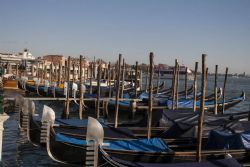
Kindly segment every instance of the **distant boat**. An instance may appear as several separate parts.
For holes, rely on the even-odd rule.
[[[172,66],[170,66],[166,69],[160,69],[160,71],[157,69],[156,68],[154,76],[157,77],[158,77],[158,73],[160,72],[160,74],[161,75],[159,75],[161,79],[171,79],[173,78],[174,68],[176,67]],[[179,79],[183,80],[184,78],[185,80],[186,70],[186,66],[182,65],[183,66],[179,66]],[[187,67],[187,79],[189,80],[193,80],[193,74],[191,70]]]
[[[35,60],[35,58],[28,49],[24,49],[23,53],[14,54],[10,53],[0,53],[0,60],[3,61],[15,61],[30,60]]]

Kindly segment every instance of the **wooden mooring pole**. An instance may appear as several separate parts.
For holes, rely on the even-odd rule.
[[[61,60],[59,64],[58,78],[58,84],[61,84],[61,79],[62,69],[62,65]]]
[[[186,66],[185,71],[185,99],[187,99],[187,88],[188,74],[188,68]]]
[[[90,69],[89,65],[87,68],[87,73],[86,71],[87,76],[86,76],[88,80],[90,73],[89,71]]]
[[[135,74],[135,98],[137,98],[137,93],[138,81],[137,83],[138,79],[138,61],[136,61],[136,65]]]
[[[91,95],[92,93],[92,84],[93,70],[93,64],[91,64],[90,71],[90,88],[89,91]]]
[[[42,65],[41,70],[41,74],[40,72],[41,76],[41,84],[43,82],[44,78],[44,63],[42,61],[41,65],[42,63],[41,67]]]
[[[84,60],[83,69],[83,82],[85,85],[86,79],[86,70],[87,72],[86,68],[85,64],[86,64]],[[80,76],[82,77],[81,74]]]
[[[47,77],[47,66],[48,65],[44,64],[44,78],[46,81]]]
[[[130,72],[130,76],[131,84],[133,83],[133,70],[131,68]]]
[[[100,89],[101,75],[101,64],[99,65],[98,66],[97,81],[97,95],[96,110],[96,118],[98,119],[100,115]]]
[[[140,81],[139,79],[140,83],[140,91],[144,90],[143,89],[143,87],[142,78],[143,78],[142,73],[142,69],[140,69]]]
[[[125,73],[125,61],[123,57],[123,61],[122,72],[122,79],[121,92],[121,98],[123,98],[124,92],[124,87]]]
[[[67,66],[68,62],[69,61],[65,60],[64,69],[64,77],[63,78],[65,83],[67,80]]]
[[[146,80],[146,84],[145,88],[146,92],[148,92],[148,88],[149,76],[149,67],[147,67]]]
[[[54,70],[55,74],[53,80],[55,82],[57,82],[58,74],[57,64],[54,64]]]
[[[83,64],[82,65],[83,61],[83,57],[84,56],[80,55],[80,79],[79,77],[80,81],[80,95],[79,110],[79,119],[82,119],[83,117],[83,82],[82,78],[83,70],[82,68]]]
[[[175,99],[176,103],[176,109],[178,109],[178,101],[179,97],[178,93],[179,81],[179,63],[177,63],[177,67],[176,80],[176,92],[175,90],[176,94],[175,98],[177,99]]]
[[[209,68],[207,66],[206,71],[206,79],[207,81],[208,73]]]
[[[217,107],[218,103],[217,94],[217,88],[218,90],[217,86],[218,72],[218,65],[216,65],[215,68],[215,72],[214,87],[214,114],[217,115],[218,114]]]
[[[194,89],[193,94],[193,111],[196,112],[196,103],[197,89],[197,76],[198,66],[198,62],[195,62],[195,70],[194,74],[193,89]]]
[[[225,110],[225,95],[226,87],[228,72],[228,67],[226,67],[225,76],[224,80],[223,93],[223,98],[222,102],[223,100],[222,109],[222,114],[224,114]]]
[[[80,65],[77,65],[77,75],[76,80],[79,81],[80,73]]]
[[[119,54],[118,69],[117,81],[116,88],[116,94],[115,109],[115,128],[117,128],[118,124],[118,119],[119,105],[119,101],[120,85],[120,79],[121,63],[122,56],[123,55]]]
[[[75,72],[75,62],[72,64],[73,68],[73,82],[75,82],[75,75],[76,77]]]
[[[68,62],[67,68],[68,66],[67,73],[67,90],[66,103],[64,111],[63,116],[64,119],[68,119],[69,117],[69,100],[70,86],[70,69],[71,65],[70,64],[71,58],[69,55],[68,60],[67,64]]]
[[[175,108],[176,91],[175,93],[176,90],[176,78],[177,68],[177,64],[178,62],[176,58],[175,60],[175,66],[173,71],[172,86],[172,110],[176,109]]]
[[[33,78],[34,76],[34,64],[32,64],[31,67],[31,74]]]
[[[201,93],[200,106],[200,110],[198,123],[198,127],[197,144],[197,151],[196,158],[198,162],[201,162],[201,157],[202,141],[203,128],[204,114],[205,97],[206,91],[206,56],[207,56],[206,54],[202,54],[202,79],[201,88],[202,92]]]
[[[149,69],[150,73],[149,84],[149,95],[148,100],[149,98],[148,107],[148,114],[147,131],[148,129],[147,134],[147,138],[150,139],[151,137],[151,131],[152,115],[152,108],[153,104],[152,99],[153,101],[152,97],[153,99],[152,93],[153,95],[153,76],[154,70],[153,72],[154,66],[154,56],[153,52],[150,52],[149,59],[150,57],[150,65]]]
[[[53,68],[52,63],[50,65],[50,70],[49,77],[50,85],[52,82],[52,76],[53,70],[52,72]]]
[[[16,77],[18,77],[18,64],[16,62]],[[38,74],[38,72],[35,73]],[[37,75],[37,77],[38,77],[38,76]]]
[[[109,98],[111,98],[111,94],[112,90],[111,85],[111,64],[109,61],[108,68],[108,77],[109,91]]]
[[[156,91],[157,95],[159,91],[159,87],[160,77],[160,70],[158,66],[158,70],[157,81],[157,93]]]

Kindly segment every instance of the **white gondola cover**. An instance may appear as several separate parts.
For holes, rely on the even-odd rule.
[[[67,93],[68,83],[66,82],[64,82],[64,94],[67,98]]]
[[[75,83],[73,83],[72,86],[72,94],[73,98],[76,98],[76,93],[78,89],[78,85]]]

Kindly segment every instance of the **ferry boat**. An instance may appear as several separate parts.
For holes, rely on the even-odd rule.
[[[21,53],[21,52],[17,54],[9,53],[0,53],[0,60],[3,62],[19,62],[23,60],[35,60],[35,58],[28,49],[24,49],[23,53]]]
[[[0,82],[0,85],[4,85],[2,86],[6,89],[11,88],[17,88],[17,80],[16,82],[17,74],[17,64],[19,64],[19,69],[23,68],[22,70],[30,71],[29,70],[30,66],[30,62],[33,61],[35,61],[35,57],[30,53],[28,49],[24,49],[24,51],[17,54],[11,53],[1,53],[0,51],[0,62],[1,64],[0,74],[2,78]],[[26,68],[27,66],[27,70]]]
[[[156,69],[155,72],[154,76],[157,77],[158,77],[158,73],[160,72],[160,78],[163,79],[171,79],[173,78],[174,68],[176,67],[172,66],[167,67],[169,68],[163,69]],[[180,66],[179,67],[179,78],[180,80],[185,79],[186,71],[186,67],[187,67],[187,79],[189,80],[193,80],[194,76],[193,77],[193,73],[191,69],[186,66],[184,65]]]

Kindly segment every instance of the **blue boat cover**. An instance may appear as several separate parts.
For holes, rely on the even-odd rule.
[[[124,101],[126,100],[122,101],[119,101],[119,105],[121,106],[128,107],[130,106],[130,101]],[[110,106],[114,106],[116,102],[115,100],[109,100],[108,106],[109,105]]]
[[[26,84],[26,89],[31,92],[35,92],[36,91],[36,87],[34,85]]]
[[[179,108],[192,108],[193,106],[193,100],[180,99],[179,101],[178,99],[178,104]],[[225,103],[229,103],[235,101],[244,100],[244,96],[243,98],[242,95],[239,97],[237,97],[226,100]],[[208,100],[210,101],[205,101],[205,106],[214,105],[214,101],[212,100]],[[172,100],[168,100],[167,102],[167,106],[170,108],[171,108],[173,100],[172,102]],[[200,100],[196,101],[196,106],[199,107],[200,107],[200,101],[198,101]],[[219,99],[218,104],[222,104],[223,102],[224,101],[220,100]]]
[[[125,93],[123,96],[123,98],[125,98],[129,99],[130,97],[129,93]]]
[[[128,140],[120,140],[110,141],[106,141],[107,144],[108,142],[108,146],[104,146],[103,148],[115,150],[124,150],[144,152],[168,152],[172,151],[168,146],[162,139],[158,138],[153,138],[152,139],[148,139]],[[59,133],[57,133],[55,139],[57,140],[55,141],[73,144],[78,145],[86,145],[86,140],[77,139],[72,137],[67,136]]]
[[[237,133],[233,134],[224,132],[216,131],[211,131],[209,135],[208,141],[206,147],[208,149],[250,149],[250,131],[239,133]]]
[[[105,148],[117,150],[130,150],[146,152],[168,152],[172,150],[168,147],[168,146],[162,139],[158,138],[154,138],[150,139],[146,139],[130,140],[123,140],[109,141],[109,146],[102,147]]]
[[[85,145],[87,144],[86,140],[77,139],[72,137],[67,136],[59,133],[57,133],[55,137],[55,140],[59,142],[70,143],[70,144],[81,145]]]

